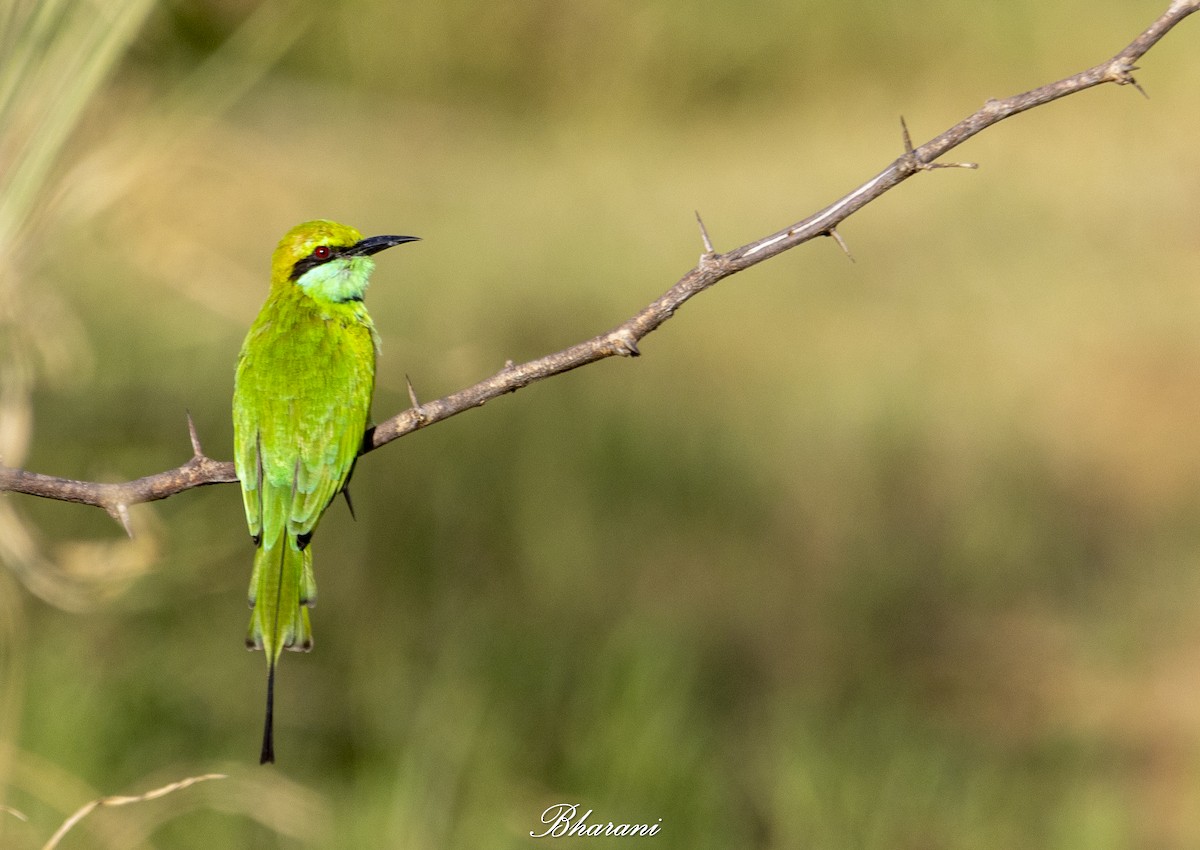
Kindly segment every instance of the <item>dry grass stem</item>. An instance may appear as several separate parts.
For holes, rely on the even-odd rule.
[[[226,778],[225,774],[206,774],[198,776],[186,778],[135,796],[112,796],[99,798],[84,805],[66,820],[43,847],[43,850],[54,850],[59,844],[64,836],[81,820],[97,808],[122,806],[156,799],[203,781]]]

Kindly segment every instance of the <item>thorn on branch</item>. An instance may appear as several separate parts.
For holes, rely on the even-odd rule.
[[[914,157],[914,148],[911,139],[910,131],[902,114],[900,117],[900,121],[902,129],[902,136],[905,153],[908,157]]]
[[[189,435],[194,455],[194,459],[200,459],[204,457],[201,445],[193,418],[191,417],[190,410],[186,412]]]
[[[905,152],[904,156],[905,168],[908,173],[919,171],[931,171],[936,169],[953,168],[978,169],[978,164],[973,162],[957,162],[943,163],[922,161],[917,154],[912,142],[910,133],[904,118],[901,116],[902,135]]]
[[[715,253],[714,248],[705,225],[697,209],[695,214],[704,246],[706,256]]]
[[[629,328],[624,327],[615,331],[610,335],[609,340],[612,346],[611,351],[620,356],[636,357],[641,355],[637,345],[637,340],[633,333]]]
[[[904,150],[902,160],[905,173],[911,174],[928,168],[927,164],[921,161],[917,155],[913,145],[909,129],[903,116],[901,114],[900,119],[902,130],[902,138]]]
[[[1107,67],[1106,79],[1119,85],[1131,85],[1146,98],[1149,99],[1147,93],[1132,75],[1133,71],[1140,70],[1138,66],[1130,64],[1127,59],[1117,57]]]
[[[419,401],[409,375],[405,374],[408,395],[412,409],[419,424],[425,424],[426,418],[423,408]]]
[[[979,167],[978,163],[972,162],[952,162],[944,163],[934,162],[922,166],[923,170],[928,170],[954,168],[960,168],[973,170],[977,170]]]
[[[839,232],[835,228],[831,228],[824,234],[834,239],[834,240],[851,263],[855,262],[855,259],[848,248],[848,246]]]
[[[130,539],[134,537],[128,505],[123,502],[118,502],[111,506],[106,506],[106,510],[112,518],[118,522],[123,528]]]

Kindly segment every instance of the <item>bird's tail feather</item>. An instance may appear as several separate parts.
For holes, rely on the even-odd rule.
[[[308,608],[315,602],[315,585],[313,580],[311,547],[301,548],[284,533],[270,545],[263,544],[257,551],[250,585],[249,600],[252,610],[246,641],[248,648],[265,650],[268,666],[267,697],[261,763],[274,762],[273,737],[273,706],[275,670],[282,650],[307,651],[313,646]]]

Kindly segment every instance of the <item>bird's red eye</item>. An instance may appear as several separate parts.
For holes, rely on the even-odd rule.
[[[312,255],[317,259],[321,260],[325,260],[331,257],[332,252],[329,246],[322,245],[315,248]]]

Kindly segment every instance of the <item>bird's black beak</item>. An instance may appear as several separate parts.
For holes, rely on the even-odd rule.
[[[392,235],[382,235],[365,238],[340,252],[342,256],[369,256],[394,246],[401,244],[420,240],[421,237]]]

